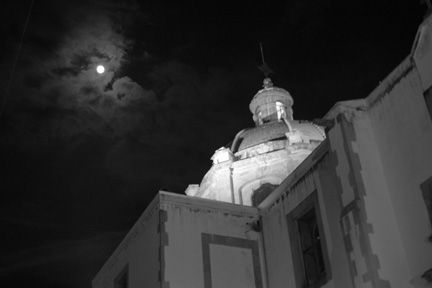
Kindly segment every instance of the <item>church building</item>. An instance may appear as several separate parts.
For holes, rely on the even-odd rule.
[[[256,126],[238,132],[229,146],[218,149],[212,157],[213,164],[199,184],[189,185],[184,195],[160,191],[94,278],[92,288],[302,288],[306,287],[341,288],[383,288],[432,287],[432,16],[428,16],[420,25],[410,54],[365,98],[338,102],[320,120],[315,122],[294,120],[293,109],[294,99],[287,90],[274,86],[270,78],[264,78],[263,88],[252,98],[249,107]]]

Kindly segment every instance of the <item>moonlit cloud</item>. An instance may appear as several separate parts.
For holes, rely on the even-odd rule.
[[[125,36],[123,32],[130,21],[131,15],[130,10],[135,4],[131,2],[130,7],[124,4],[120,6],[109,2],[86,3],[82,1],[81,6],[74,6],[71,11],[64,10],[64,26],[68,27],[61,36],[54,50],[48,55],[35,53],[33,49],[27,48],[34,53],[23,53],[22,62],[26,64],[16,73],[15,82],[20,84],[12,91],[15,96],[11,102],[16,114],[21,122],[30,120],[21,118],[21,108],[30,106],[41,112],[43,118],[43,111],[52,111],[40,125],[40,129],[45,129],[44,135],[50,137],[74,137],[81,134],[101,134],[105,136],[119,136],[130,130],[130,126],[136,125],[137,114],[130,118],[126,111],[130,105],[139,106],[148,105],[154,101],[154,92],[146,89],[129,77],[123,74],[122,69],[128,60],[128,50],[133,47],[133,41]],[[101,74],[97,73],[95,69],[101,62],[105,68],[105,73]]]

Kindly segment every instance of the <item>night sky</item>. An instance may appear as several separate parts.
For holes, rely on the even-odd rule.
[[[247,105],[261,86],[263,75],[257,67],[260,63],[259,41],[263,43],[266,62],[274,72],[272,78],[275,85],[287,89],[294,98],[294,118],[310,120],[322,117],[336,101],[366,97],[410,52],[417,28],[426,12],[426,6],[419,1],[369,0],[359,1],[325,0],[300,0],[236,4],[232,1],[192,1],[170,4],[159,1],[96,1],[34,0],[0,1],[0,89],[1,93],[0,140],[0,222],[1,228],[0,287],[90,287],[91,279],[159,190],[183,193],[188,184],[198,184],[211,165],[210,158],[215,150],[231,141],[239,130],[254,125]],[[94,70],[100,63],[108,70],[100,75]],[[27,18],[28,24],[22,37]]]

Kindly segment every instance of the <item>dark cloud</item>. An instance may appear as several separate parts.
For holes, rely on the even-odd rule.
[[[81,278],[80,286],[88,286],[91,275],[95,270],[94,257],[105,257],[107,250],[102,254],[91,248],[102,247],[107,242],[111,250],[119,238],[101,237],[114,228],[124,229],[125,223],[130,224],[143,207],[134,201],[147,202],[157,190],[158,183],[153,179],[142,181],[138,176],[138,172],[130,176],[136,162],[129,161],[115,170],[110,166],[111,156],[122,143],[134,143],[129,136],[144,132],[151,124],[152,110],[156,109],[155,93],[150,89],[145,88],[121,71],[128,62],[128,52],[135,43],[123,33],[136,17],[142,14],[133,2],[80,1],[72,3],[65,1],[40,2],[36,1],[6,103],[5,113],[1,116],[0,167],[3,172],[0,190],[9,194],[8,199],[1,204],[0,222],[7,235],[1,241],[6,250],[0,264],[0,280],[14,278],[16,273],[29,276],[29,270],[42,271],[70,263],[87,267],[85,279]],[[17,51],[19,38],[14,34],[21,29],[20,25],[10,33],[6,48],[13,52]],[[2,74],[7,76],[13,61],[13,57],[1,57]],[[128,155],[135,155],[132,144],[127,144],[119,159],[130,159]],[[106,67],[106,73],[99,75],[94,68],[101,63]],[[135,193],[144,187],[151,189],[143,197]],[[72,239],[100,235],[81,242]],[[78,275],[71,276],[65,273],[70,285]],[[132,217],[123,212],[137,210]],[[111,225],[105,225],[105,219],[110,218]],[[23,201],[35,204],[22,206]]]

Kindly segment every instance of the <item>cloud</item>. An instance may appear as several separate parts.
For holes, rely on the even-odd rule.
[[[26,37],[27,41],[23,51],[13,90],[8,106],[8,123],[11,127],[9,137],[3,137],[0,141],[10,143],[32,154],[36,150],[51,152],[46,157],[52,157],[53,148],[71,155],[71,159],[83,159],[78,153],[82,147],[95,147],[94,143],[103,143],[104,149],[93,151],[96,156],[102,151],[105,157],[102,161],[110,172],[132,181],[131,187],[143,185],[142,174],[158,181],[165,175],[163,181],[177,181],[176,188],[187,185],[177,171],[187,153],[189,162],[198,157],[207,159],[213,150],[224,144],[218,138],[227,131],[244,127],[235,114],[224,113],[245,93],[243,87],[249,86],[251,74],[243,71],[227,71],[221,68],[198,69],[177,59],[155,57],[129,57],[130,51],[134,49],[135,41],[139,42],[140,50],[146,50],[142,39],[130,39],[127,30],[135,17],[142,16],[134,3],[118,6],[115,1],[101,2],[80,1],[72,6],[62,1],[55,4],[51,14],[59,13],[59,30],[47,30],[51,35],[44,35],[37,28],[44,20],[34,19],[33,28]],[[38,38],[50,39],[53,44],[48,47],[49,53],[41,52]],[[98,74],[95,69],[101,63],[107,68],[105,74]],[[243,108],[242,114],[248,114],[247,103]],[[156,165],[161,165],[161,169],[154,169]]]
[[[37,48],[40,31],[28,31],[26,46],[22,53],[19,67],[15,74],[14,88],[11,94],[9,114],[17,122],[28,126],[29,120],[40,124],[39,128],[45,130],[44,135],[53,138],[62,137],[66,139],[89,133],[98,134],[107,137],[117,137],[129,132],[131,127],[137,124],[138,115],[130,116],[131,107],[151,106],[156,97],[153,91],[145,89],[131,78],[122,74],[123,67],[127,62],[128,51],[133,47],[134,42],[125,36],[125,30],[135,15],[139,14],[136,3],[118,4],[114,1],[79,2],[73,6],[61,1],[66,6],[62,9],[57,5],[57,12],[63,13],[64,19],[62,23],[63,33],[53,33],[50,37],[58,37],[51,54],[41,53]],[[105,66],[106,72],[102,75],[97,73],[95,67],[100,64]],[[39,19],[35,19],[38,25],[44,22]],[[43,35],[44,40],[51,35]]]

